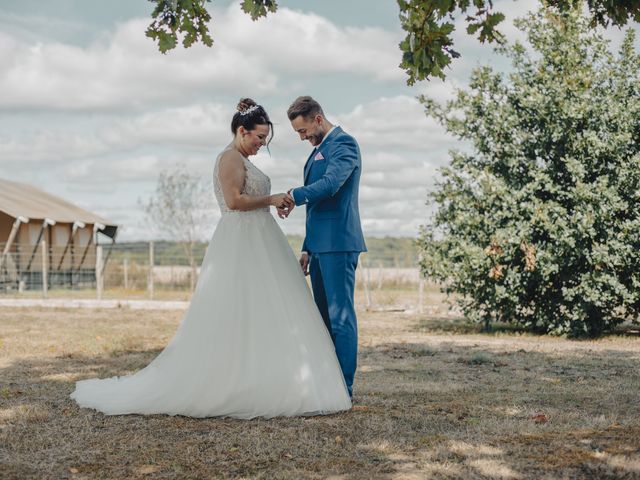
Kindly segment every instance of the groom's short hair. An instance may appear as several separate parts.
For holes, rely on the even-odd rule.
[[[291,121],[300,116],[302,116],[306,119],[312,118],[319,114],[324,117],[324,113],[319,103],[310,96],[300,96],[293,102],[287,111],[288,118]]]

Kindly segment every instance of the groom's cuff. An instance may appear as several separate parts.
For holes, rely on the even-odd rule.
[[[291,189],[291,195],[294,199],[295,202],[297,206],[305,204],[308,202],[308,199],[302,195],[300,191],[300,187],[296,187],[296,188]]]

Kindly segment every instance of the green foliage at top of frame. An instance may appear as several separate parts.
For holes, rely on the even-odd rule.
[[[418,248],[415,239],[406,237],[386,237],[382,238],[368,238],[366,242],[369,250],[363,258],[366,266],[377,267],[411,268],[418,266]],[[155,241],[154,246],[154,259],[156,265],[188,265],[188,261],[183,248],[179,243],[171,241]],[[149,258],[149,242],[126,242],[116,244],[110,255],[110,261],[121,262],[126,258],[131,262],[146,264]],[[198,242],[194,244],[195,261],[198,265],[202,262],[207,246],[206,242]],[[302,236],[290,234],[287,238],[295,254],[299,253],[303,240]]]
[[[400,23],[406,35],[399,45],[402,55],[400,67],[406,71],[408,84],[433,77],[445,78],[445,69],[450,66],[452,60],[461,56],[454,48],[453,37],[457,18],[464,16],[467,34],[475,36],[480,43],[491,42],[503,43],[506,37],[497,29],[505,17],[503,13],[493,10],[493,0],[397,0]],[[209,31],[211,16],[205,7],[212,0],[149,0],[156,5],[151,15],[152,21],[145,34],[156,42],[161,53],[165,53],[175,48],[181,39],[185,48],[199,42],[210,47],[214,43]],[[640,2],[636,1],[583,0],[545,0],[545,4],[564,12],[581,7],[585,2],[589,13],[590,27],[611,25],[624,26],[630,18],[640,22]],[[278,7],[276,0],[242,0],[241,9],[254,20],[275,12]]]
[[[493,321],[510,322],[538,331],[573,336],[596,336],[627,320],[637,322],[640,317],[640,156],[640,57],[634,48],[635,32],[629,29],[617,55],[609,51],[608,42],[590,28],[589,20],[577,10],[563,13],[544,8],[516,24],[527,34],[529,47],[517,44],[496,49],[511,59],[513,70],[507,77],[487,67],[474,70],[468,90],[459,90],[454,100],[443,105],[423,97],[428,113],[441,122],[450,133],[473,144],[472,153],[452,152],[451,165],[441,170],[442,177],[431,197],[437,209],[432,222],[424,228],[420,240],[423,253],[422,272],[428,277],[445,283],[447,293],[455,293],[466,316],[488,325]]]

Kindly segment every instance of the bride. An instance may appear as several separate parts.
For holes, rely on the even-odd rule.
[[[205,254],[198,283],[188,310],[175,335],[168,345],[148,366],[130,376],[78,381],[71,397],[82,407],[93,408],[109,415],[124,414],[166,414],[196,417],[225,416],[245,419],[265,417],[323,414],[348,410],[351,403],[330,336],[317,309],[298,263],[284,235],[270,212],[270,206],[281,208],[290,203],[287,194],[270,195],[270,179],[249,160],[273,135],[273,126],[265,110],[250,99],[242,99],[231,123],[234,140],[217,158],[214,170],[214,188],[222,216]]]

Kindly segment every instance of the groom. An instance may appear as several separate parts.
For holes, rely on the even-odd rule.
[[[304,186],[289,190],[296,206],[306,204],[306,235],[303,243],[300,264],[305,275],[310,274],[314,298],[333,341],[349,393],[351,396],[357,361],[357,323],[354,302],[355,273],[360,252],[366,251],[359,215],[358,200],[359,183],[361,174],[361,159],[359,147],[355,139],[327,120],[319,103],[309,96],[301,96],[294,101],[287,112],[291,124],[302,140],[307,140],[314,147],[304,167]]]

